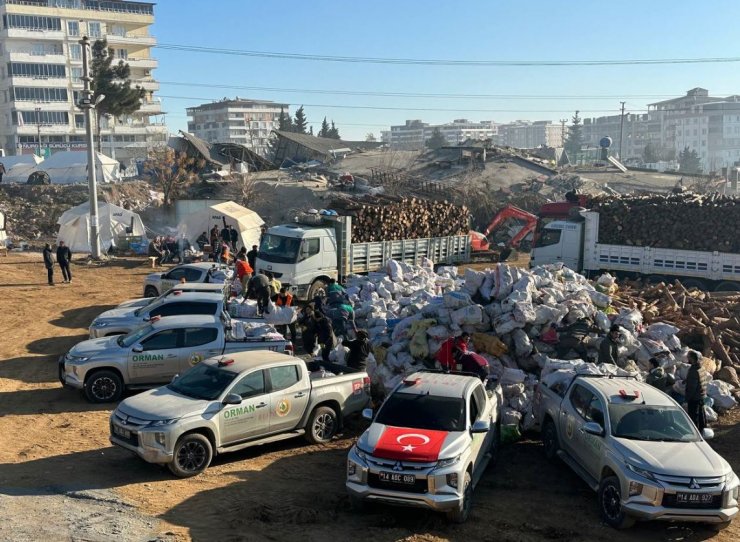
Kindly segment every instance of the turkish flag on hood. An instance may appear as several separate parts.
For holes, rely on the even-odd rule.
[[[438,461],[440,451],[446,438],[449,433],[445,431],[427,430],[412,428],[403,428],[387,426],[378,441],[373,453],[376,457],[395,460],[429,462]]]

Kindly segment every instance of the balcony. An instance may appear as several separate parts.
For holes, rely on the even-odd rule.
[[[132,79],[132,86],[139,86],[145,90],[150,91],[159,91],[160,87],[159,83],[153,79],[141,80]]]
[[[143,102],[137,113],[145,113],[151,115],[157,115],[162,114],[162,110],[161,103],[157,101],[150,102]]]
[[[0,36],[4,36],[8,38],[15,38],[31,40],[35,41],[40,40],[44,40],[63,41],[65,38],[65,33],[61,30],[47,30],[24,28],[10,28],[0,31]]]
[[[42,135],[58,135],[72,133],[73,131],[70,125],[65,124],[59,125],[41,124],[40,128]],[[22,126],[14,126],[15,130],[18,135],[37,135],[39,129],[36,124],[31,124],[27,123]]]
[[[12,51],[8,51],[9,61],[14,62],[41,63],[63,64],[66,60],[64,55],[62,52],[56,53],[36,53],[29,48],[25,49]]]
[[[148,35],[137,35],[130,33],[125,34],[127,35],[107,34],[106,36],[108,43],[112,46],[119,44],[124,45],[151,46],[156,46],[156,38]]]
[[[46,76],[15,75],[14,75],[11,75],[7,78],[12,79],[13,84],[20,86],[36,86],[41,87],[50,86],[65,87],[66,89],[68,79],[67,76],[52,77]]]
[[[129,57],[126,59],[120,59],[128,63],[131,68],[151,69],[155,69],[158,65],[158,61],[154,59],[150,58],[141,58]],[[116,59],[116,63],[119,60],[119,59]]]

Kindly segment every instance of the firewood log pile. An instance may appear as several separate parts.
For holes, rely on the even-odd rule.
[[[466,206],[458,206],[446,201],[435,201],[417,198],[409,198],[380,195],[357,198],[337,198],[332,200],[329,207],[342,215],[348,215],[353,217],[352,239],[353,243],[463,235],[469,233],[470,213]]]
[[[621,244],[662,248],[736,253],[740,251],[740,238],[735,230],[740,222],[740,199],[716,194],[681,193],[666,195],[637,195],[618,197],[609,196],[597,198],[592,202],[592,208],[600,212],[599,233],[599,242],[606,244]]]

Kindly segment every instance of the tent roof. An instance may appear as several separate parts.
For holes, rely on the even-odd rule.
[[[75,217],[89,214],[90,206],[90,202],[88,201],[69,209],[63,213],[57,222],[57,224],[63,224]],[[130,213],[138,216],[138,214],[133,211],[127,210],[114,204],[103,201],[98,201],[98,215],[120,212],[125,213]]]
[[[46,170],[53,168],[68,168],[78,166],[86,167],[88,159],[87,156],[87,151],[65,151],[53,153],[50,157],[43,161],[43,169]],[[96,155],[98,163],[106,165],[118,165],[117,161],[99,152]]]
[[[211,209],[233,219],[238,221],[246,227],[251,228],[256,228],[264,224],[264,220],[255,212],[232,201],[228,201],[223,203],[212,205]]]
[[[23,154],[25,155],[8,156],[0,157],[0,163],[2,163],[8,172],[12,167],[22,164],[23,165],[29,165],[33,166],[43,161],[43,159],[35,154]]]

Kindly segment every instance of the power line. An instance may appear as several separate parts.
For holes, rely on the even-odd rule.
[[[579,60],[463,60],[441,59],[399,58],[363,57],[310,54],[306,54],[270,51],[258,51],[207,47],[182,44],[161,43],[155,46],[160,49],[185,52],[192,52],[225,55],[326,62],[357,63],[390,64],[410,65],[498,67],[567,66],[600,66],[633,65],[680,64],[728,63],[740,62],[740,57],[663,58],[599,60],[595,59]]]

